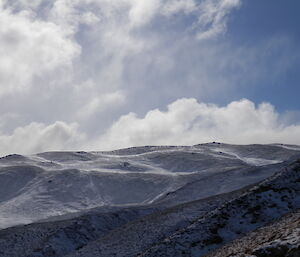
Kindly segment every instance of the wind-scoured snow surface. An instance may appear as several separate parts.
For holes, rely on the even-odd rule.
[[[111,152],[48,152],[30,156],[10,155],[0,159],[0,227],[4,228],[19,224],[34,222],[41,219],[101,206],[107,206],[135,204],[147,204],[158,200],[170,203],[196,199],[230,191],[258,181],[270,175],[272,171],[252,172],[254,167],[282,162],[294,155],[296,151],[276,146],[236,146],[211,144],[188,147],[145,147],[125,149]],[[178,201],[169,193],[179,190]]]
[[[108,152],[47,152],[29,156],[13,155],[0,158],[0,229],[0,256],[117,256],[200,256],[236,238],[241,234],[246,233],[292,210],[300,207],[299,192],[299,178],[293,174],[297,161],[300,157],[300,147],[288,145],[232,145],[217,143],[189,146],[153,146],[129,148]],[[215,228],[222,221],[223,228]],[[265,212],[259,211],[268,205]],[[263,189],[267,186],[276,190]],[[286,194],[284,188],[290,188]]]

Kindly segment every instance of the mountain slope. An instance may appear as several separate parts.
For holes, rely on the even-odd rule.
[[[49,152],[28,156],[10,155],[0,159],[0,227],[8,229],[0,229],[0,257],[72,256],[200,256],[257,228],[299,207],[299,185],[296,160],[300,158],[300,147],[285,145],[232,145],[216,143],[191,146],[159,146],[137,147],[107,152]]]
[[[246,233],[264,225],[273,220],[300,207],[300,159],[273,176],[254,187],[244,194],[237,198],[224,204],[224,205],[205,216],[200,218],[191,225],[183,229],[178,231],[152,247],[139,256],[202,256],[212,250],[224,244],[237,238]]]
[[[240,257],[244,256],[267,257],[274,257],[278,256],[285,257],[295,257],[300,255],[300,210],[298,210],[282,217],[282,218],[247,235],[209,254],[205,257]]]
[[[258,145],[240,146],[213,143],[188,147],[144,147],[132,148],[109,152],[49,152],[30,156],[12,155],[0,158],[0,229],[20,224],[32,223],[42,219],[70,213],[76,213],[90,208],[147,204],[158,202],[162,205],[170,206],[185,202],[232,191],[261,180],[273,174],[277,168],[271,168],[272,165],[278,165],[300,153],[297,149],[287,149],[281,146],[273,145]]]

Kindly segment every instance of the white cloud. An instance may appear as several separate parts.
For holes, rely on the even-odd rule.
[[[152,1],[140,0],[57,0],[53,1],[45,0],[34,1],[24,0],[2,0],[0,18],[0,115],[10,105],[10,112],[23,117],[27,116],[29,106],[31,118],[26,123],[37,122],[51,123],[55,121],[53,117],[59,107],[59,114],[57,119],[69,122],[81,122],[82,116],[85,123],[89,115],[93,118],[94,113],[115,106],[126,103],[125,98],[128,90],[136,90],[130,80],[128,74],[128,69],[138,69],[142,67],[147,70],[153,66],[167,73],[175,62],[174,58],[181,52],[185,52],[187,45],[182,45],[177,49],[178,53],[172,53],[172,58],[165,58],[161,54],[165,47],[166,42],[170,40],[169,35],[161,32],[160,24],[153,25],[158,19],[163,19],[163,23],[172,27],[170,31],[179,29],[178,34],[180,38],[191,37],[186,34],[179,35],[194,26],[188,22],[184,28],[176,28],[179,24],[176,17],[192,15],[194,21],[203,16],[211,16],[206,14],[206,9],[201,7],[203,1],[187,0],[156,0]],[[138,81],[138,87],[149,87],[143,82],[153,78],[153,74],[142,74],[147,77]],[[214,13],[223,12],[224,0],[209,0],[221,6]],[[109,101],[101,101],[111,95],[121,95],[122,101],[118,97],[114,97]],[[80,114],[84,110],[88,110],[85,116]],[[194,33],[189,40],[195,40]],[[203,21],[196,26],[201,28]],[[26,104],[25,109],[19,106]],[[47,114],[50,120],[45,120]],[[26,125],[25,119],[21,124]],[[92,83],[92,87],[85,86]],[[211,29],[209,24],[206,29]],[[55,106],[50,108],[55,101]],[[236,6],[231,4],[232,9]]]
[[[54,81],[60,80],[67,81],[66,75],[72,68],[72,62],[80,53],[80,46],[65,35],[61,28],[50,22],[44,21],[36,20],[31,16],[30,12],[24,11],[17,13],[12,13],[8,10],[1,10],[0,19],[0,52],[1,56],[0,61],[0,94],[13,93],[17,91],[22,91],[27,90],[34,85],[34,80],[43,77],[47,77]]]
[[[161,10],[162,14],[168,16],[178,13],[182,12],[182,11],[186,14],[188,14],[194,12],[198,9],[197,7],[197,3],[193,0],[171,0],[167,2],[166,2],[162,9]]]
[[[78,132],[78,125],[74,123],[72,124],[67,124],[64,122],[56,122],[53,124],[47,125],[39,123],[32,123],[24,127],[19,127],[14,130],[12,134],[4,134],[0,133],[0,141],[1,149],[0,154],[3,155],[13,153],[24,154],[32,153],[36,153],[44,151],[55,150],[68,150],[73,149],[80,148],[86,139],[86,134]]]
[[[279,118],[279,116],[272,105],[268,103],[263,103],[257,106],[251,101],[244,99],[238,101],[232,102],[226,106],[222,107],[212,104],[199,103],[194,99],[181,99],[170,104],[165,112],[156,109],[148,112],[143,118],[139,118],[134,112],[123,116],[110,128],[106,134],[102,136],[98,142],[100,148],[104,147],[109,149],[123,147],[147,145],[190,145],[200,143],[215,141],[230,143],[244,144],[251,143],[274,143],[279,142],[293,144],[300,144],[300,125],[285,125]]]
[[[214,141],[239,144],[262,143],[277,143],[300,144],[300,124],[287,124],[285,119],[277,113],[272,105],[268,103],[263,103],[257,106],[252,102],[246,99],[232,102],[226,106],[221,107],[213,104],[198,103],[194,98],[184,98],[176,101],[167,106],[167,111],[156,109],[149,111],[144,117],[140,118],[134,113],[130,113],[121,117],[102,135],[89,136],[81,130],[76,123],[57,122],[47,125],[35,122],[23,127],[19,127],[9,134],[0,132],[1,155],[12,153],[33,153],[52,150],[110,150],[125,147],[149,145],[189,145]]]
[[[160,2],[162,2],[160,0],[146,1],[135,0],[131,0],[130,3],[131,3],[131,7],[129,12],[129,16],[130,24],[134,27],[143,25],[148,23],[155,15],[159,9],[161,4]]]
[[[116,92],[104,94],[100,94],[100,95],[95,94],[93,98],[91,100],[90,95],[89,93],[86,97],[90,100],[88,101],[87,102],[85,98],[84,100],[84,92],[81,93],[83,94],[77,94],[81,97],[78,100],[78,102],[82,101],[83,102],[80,109],[75,113],[75,117],[80,120],[84,120],[88,119],[92,116],[96,114],[94,113],[105,111],[103,110],[110,111],[106,108],[110,105],[117,105],[117,104],[121,105],[124,100],[125,96],[124,95],[121,91],[116,91]],[[82,88],[80,87],[80,92]]]

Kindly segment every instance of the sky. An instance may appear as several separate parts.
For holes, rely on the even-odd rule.
[[[57,150],[108,150],[132,146],[155,145],[190,145],[214,141],[237,144],[270,143],[300,144],[300,18],[299,14],[300,4],[297,0],[90,0],[0,0],[0,155],[13,153],[26,154]]]

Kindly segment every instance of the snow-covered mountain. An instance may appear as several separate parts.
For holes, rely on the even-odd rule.
[[[275,144],[271,145],[227,145],[229,144],[213,143],[190,146],[157,146],[137,147],[107,152],[50,152],[27,156],[15,155],[4,156],[0,160],[0,237],[0,256],[132,256],[201,256],[287,213],[300,207],[298,159],[300,159],[300,146]]]

